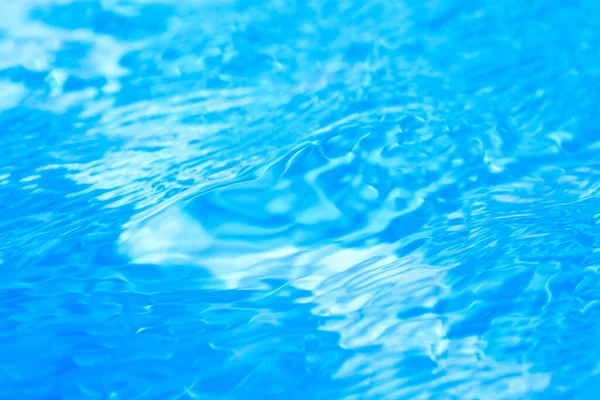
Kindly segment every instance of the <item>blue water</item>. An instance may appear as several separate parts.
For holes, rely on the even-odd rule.
[[[349,0],[289,1],[221,0],[0,0],[0,399],[595,399],[600,388],[600,119],[600,2],[593,0],[497,1]]]

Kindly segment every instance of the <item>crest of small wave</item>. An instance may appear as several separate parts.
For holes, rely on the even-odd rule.
[[[595,1],[552,1],[526,7],[518,2],[332,2],[63,1],[30,0],[8,4],[0,21],[1,152],[0,173],[2,216],[0,231],[2,355],[0,359],[0,398],[92,398],[539,398],[590,397],[598,381],[597,203],[599,179],[596,113],[598,69]]]

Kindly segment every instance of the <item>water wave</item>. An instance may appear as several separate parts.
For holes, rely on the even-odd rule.
[[[550,1],[534,5],[517,2],[319,1],[302,2],[121,0],[102,1],[28,0],[4,4],[0,21],[0,175],[2,214],[0,225],[0,337],[0,398],[391,398],[590,398],[598,381],[598,272],[597,241],[599,174],[595,84],[599,81],[596,18],[600,9],[596,1]]]

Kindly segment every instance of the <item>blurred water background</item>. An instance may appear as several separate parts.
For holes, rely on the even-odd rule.
[[[600,2],[593,0],[496,1],[256,0],[0,0],[0,399],[10,399],[595,399],[600,386],[600,257],[598,253],[600,174]]]

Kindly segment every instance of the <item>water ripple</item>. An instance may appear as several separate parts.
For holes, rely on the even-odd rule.
[[[0,27],[0,204],[0,350],[0,398],[48,399],[319,398],[436,399],[590,398],[598,382],[598,273],[597,202],[600,190],[595,85],[600,80],[596,2],[555,0],[525,6],[519,2],[325,1],[294,2],[129,0],[123,1],[26,0],[4,4]]]

